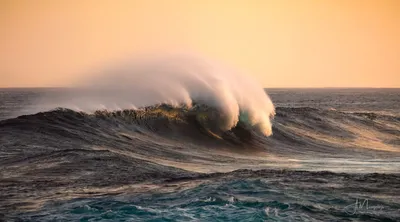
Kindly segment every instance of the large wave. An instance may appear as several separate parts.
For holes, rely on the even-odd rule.
[[[255,128],[267,136],[272,134],[271,119],[275,113],[273,104],[268,96],[259,84],[247,76],[240,75],[232,70],[211,62],[189,56],[175,56],[166,58],[143,59],[125,63],[120,66],[86,79],[67,92],[60,96],[52,96],[41,100],[41,109],[50,109],[60,107],[89,112],[101,109],[113,110],[134,109],[159,104],[168,104],[174,106],[183,106],[192,107],[194,103],[206,105],[217,109],[220,114],[217,121],[219,130],[226,131],[235,127],[239,121]]]

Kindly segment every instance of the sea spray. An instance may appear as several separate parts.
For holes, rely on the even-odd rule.
[[[193,101],[218,109],[222,114],[219,121],[221,130],[226,131],[236,126],[241,113],[246,113],[246,123],[256,128],[265,135],[269,136],[272,132],[270,119],[274,114],[274,106],[269,97],[260,85],[249,77],[241,75],[228,68],[197,58],[189,56],[172,56],[167,58],[157,58],[136,60],[132,62],[128,62],[100,74],[82,80],[67,92],[57,97],[42,98],[40,102],[42,110],[47,110],[59,107],[88,112],[106,109],[111,111],[144,107],[163,103],[178,106],[184,104],[188,107],[192,106]]]

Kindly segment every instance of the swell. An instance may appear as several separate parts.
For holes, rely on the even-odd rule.
[[[288,108],[278,107],[275,122],[276,123],[273,129],[275,136],[278,136],[277,140],[283,143],[312,146],[313,145],[323,145],[326,147],[334,147],[336,148],[349,146],[349,144],[355,147],[360,147],[369,149],[398,151],[400,138],[400,116],[384,115],[370,112],[366,113],[358,112],[343,112],[334,110],[318,109],[306,107],[298,108]],[[370,145],[368,148],[368,142]]]
[[[144,165],[158,164],[162,166],[178,168],[189,171],[203,172],[228,171],[241,168],[249,168],[262,166],[279,167],[291,167],[297,163],[287,159],[313,160],[320,158],[339,158],[363,160],[382,158],[382,166],[387,165],[384,158],[400,158],[400,117],[374,114],[347,113],[331,110],[308,108],[278,108],[273,124],[273,135],[267,137],[254,128],[241,122],[228,131],[221,131],[218,127],[219,111],[206,106],[178,107],[163,104],[136,110],[106,111],[97,111],[91,114],[67,109],[61,109],[0,121],[0,166],[3,170],[3,176],[35,174],[38,169],[43,170],[61,165],[75,173],[78,179],[83,175],[74,167],[75,163],[83,169],[91,169],[93,165],[105,164],[105,168],[111,168],[115,165],[119,166],[118,158]],[[130,174],[139,177],[143,173],[129,170]],[[95,173],[90,170],[97,177],[101,177],[101,173]],[[79,159],[79,154],[88,158]],[[394,167],[389,166],[384,169],[390,170]],[[171,173],[176,172],[170,168]]]
[[[223,131],[219,128],[219,122],[222,114],[216,109],[203,105],[185,106],[175,107],[170,105],[162,104],[139,109],[114,111],[99,110],[92,113],[78,112],[68,109],[59,109],[6,120],[0,122],[0,129],[4,135],[17,138],[23,134],[31,134],[31,140],[37,137],[42,142],[36,141],[39,147],[60,139],[67,143],[78,144],[115,146],[119,142],[125,144],[134,142],[146,146],[147,141],[155,144],[154,140],[159,141],[160,146],[178,146],[189,142],[197,146],[217,147],[221,146],[246,147],[246,149],[263,149],[271,152],[284,153],[301,153],[310,151],[324,153],[332,153],[349,152],[348,147],[355,148],[366,148],[363,150],[398,152],[400,143],[400,117],[371,113],[349,113],[332,110],[318,109],[307,107],[294,108],[276,107],[276,117],[273,120],[273,136],[267,137],[255,130],[256,126],[248,126],[245,121],[240,121],[231,130]],[[16,140],[8,138],[5,144],[9,144]],[[373,145],[368,147],[368,143]]]

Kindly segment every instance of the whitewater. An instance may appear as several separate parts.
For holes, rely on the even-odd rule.
[[[0,220],[9,221],[270,221],[399,221],[400,214],[400,89],[264,89],[256,81],[225,66],[199,58],[175,56],[166,58],[152,58],[130,61],[80,80],[70,88],[12,89],[0,89]]]

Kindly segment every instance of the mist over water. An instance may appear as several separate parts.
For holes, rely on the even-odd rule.
[[[269,97],[260,85],[247,76],[242,75],[222,65],[192,56],[172,56],[142,59],[130,61],[89,78],[83,79],[73,86],[73,90],[69,90],[61,95],[41,98],[38,102],[42,104],[40,112],[59,107],[88,112],[99,110],[108,110],[135,109],[164,103],[175,106],[183,106],[192,107],[194,103],[206,105],[217,109],[220,113],[220,128],[224,131],[231,129],[241,120],[245,123],[258,128],[265,136],[272,133],[270,118],[274,116],[274,107]]]

